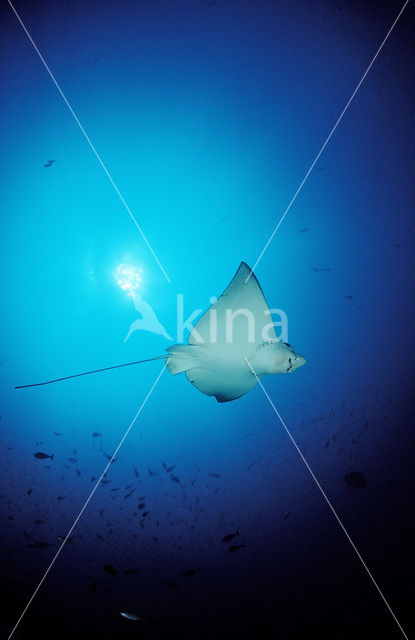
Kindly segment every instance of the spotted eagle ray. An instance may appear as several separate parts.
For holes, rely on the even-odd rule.
[[[190,332],[187,344],[177,344],[166,348],[167,354],[147,359],[86,372],[35,384],[18,386],[14,388],[23,388],[39,386],[103,371],[160,359],[167,359],[166,367],[173,376],[184,372],[188,380],[200,391],[206,395],[216,397],[218,402],[227,402],[243,396],[266,374],[274,375],[282,373],[291,373],[306,363],[305,358],[295,353],[292,347],[277,338],[269,309],[258,280],[246,263],[242,262],[232,280],[223,293],[202,316]]]

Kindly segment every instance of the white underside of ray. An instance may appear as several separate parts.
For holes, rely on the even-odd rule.
[[[257,380],[245,360],[253,358],[264,341],[278,342],[267,304],[259,283],[254,275],[246,282],[250,269],[245,263],[241,263],[236,275],[220,297],[205,313],[192,330],[188,339],[188,345],[175,345],[166,349],[172,356],[167,365],[170,372],[174,375],[184,371],[190,382],[204,394],[216,397],[219,403],[235,399],[243,395],[257,384]]]

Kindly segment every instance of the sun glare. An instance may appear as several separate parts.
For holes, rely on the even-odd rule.
[[[142,273],[142,269],[129,264],[121,263],[116,269],[114,273],[117,283],[121,288],[124,291],[130,296],[140,287],[142,279],[141,275]]]

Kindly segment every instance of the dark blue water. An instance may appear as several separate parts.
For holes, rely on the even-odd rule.
[[[402,2],[149,1],[15,2],[18,12],[172,282],[166,280],[7,2],[1,7],[1,185],[2,346],[1,351],[1,623],[11,631],[112,455],[164,365],[157,361],[37,388],[16,390],[12,387],[159,355],[173,342],[143,329],[123,340],[138,315],[130,298],[117,284],[113,272],[121,262],[142,270],[139,292],[170,335],[176,340],[176,295],[182,293],[186,317],[223,291],[243,259],[252,267],[401,8]],[[197,391],[182,375],[174,377],[165,371],[19,625],[20,638],[253,638],[388,639],[404,637],[259,386],[236,401],[221,404]],[[410,585],[413,578],[413,431],[415,230],[414,217],[414,8],[409,4],[255,271],[270,306],[288,314],[288,341],[308,362],[292,375],[266,376],[262,382],[408,637],[415,630]],[[120,611],[136,613],[145,623],[123,619]],[[33,457],[39,451],[54,459]],[[231,542],[223,537],[238,532]]]

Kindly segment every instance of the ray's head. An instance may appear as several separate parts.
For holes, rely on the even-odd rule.
[[[291,373],[305,364],[306,359],[300,355],[295,353],[290,345],[278,340],[274,342],[265,342],[260,345],[253,356],[251,356],[253,368],[258,375],[287,373]]]
[[[287,343],[281,343],[286,348],[278,355],[276,364],[279,369],[278,373],[279,372],[284,373],[292,373],[298,368],[302,366],[306,363],[306,359],[302,356],[295,353],[293,347]]]

